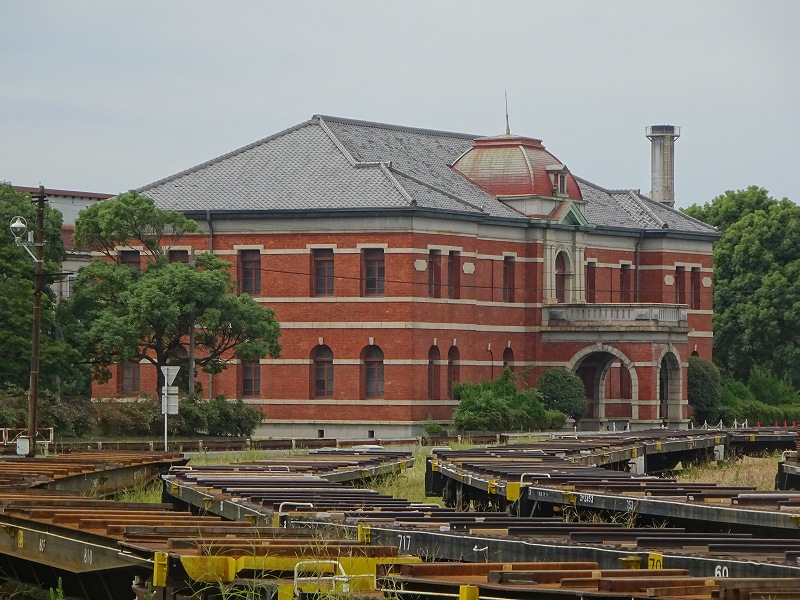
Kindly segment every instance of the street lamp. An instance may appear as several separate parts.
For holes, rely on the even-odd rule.
[[[13,217],[10,227],[16,245],[23,247],[35,262],[32,341],[29,394],[28,422],[27,435],[21,435],[17,437],[17,454],[33,457],[36,455],[36,438],[39,377],[40,340],[41,320],[41,299],[45,281],[43,269],[44,223],[45,201],[46,197],[44,187],[40,185],[38,193],[33,195],[33,200],[36,204],[36,223],[32,240],[30,231],[26,242],[22,239],[27,229],[27,222],[22,216]],[[29,247],[33,245],[33,253]]]

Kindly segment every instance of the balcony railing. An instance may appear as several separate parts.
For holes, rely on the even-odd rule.
[[[543,324],[553,326],[570,326],[583,325],[590,326],[603,324],[638,325],[649,327],[658,325],[673,326],[687,326],[687,309],[685,305],[663,304],[616,304],[564,304],[545,306],[543,310]]]

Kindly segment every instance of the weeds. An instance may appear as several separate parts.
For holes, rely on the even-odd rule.
[[[728,459],[719,463],[714,462],[688,465],[677,476],[677,480],[683,482],[698,482],[713,483],[719,486],[730,487],[752,487],[758,490],[773,490],[780,457],[780,452],[764,457],[744,456],[740,458]]]

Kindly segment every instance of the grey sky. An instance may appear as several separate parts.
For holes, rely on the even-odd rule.
[[[800,4],[797,0],[543,1],[354,1],[160,0],[114,1],[0,0],[0,82],[0,179],[14,184],[113,193],[144,185],[299,123],[316,113],[491,136],[504,132],[503,92],[508,91],[511,132],[538,138],[575,174],[603,186],[650,189],[647,124],[679,124],[683,134],[676,144],[676,193],[678,206],[705,202],[725,191],[755,184],[799,202],[796,139],[800,126],[800,34]]]

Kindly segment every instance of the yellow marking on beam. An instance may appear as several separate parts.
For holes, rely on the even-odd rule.
[[[472,585],[461,585],[459,588],[459,600],[479,600],[479,587]]]
[[[153,587],[165,587],[167,582],[168,558],[168,554],[164,552],[155,552],[153,562]]]
[[[506,485],[506,496],[507,500],[514,501],[520,498],[521,493],[521,487],[519,482],[508,482]]]

